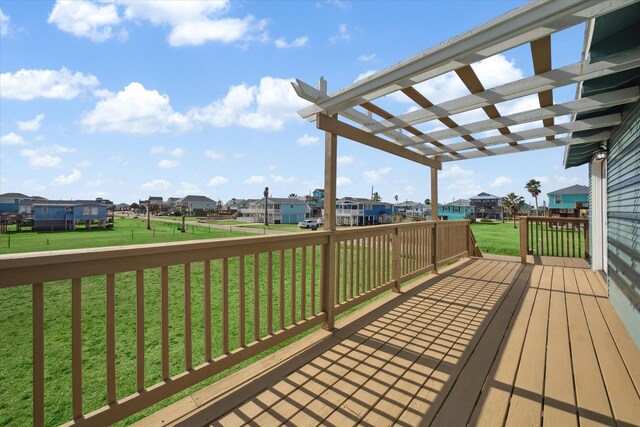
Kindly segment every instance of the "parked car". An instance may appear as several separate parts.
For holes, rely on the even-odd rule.
[[[306,219],[298,223],[298,226],[303,229],[307,229],[309,228],[313,230],[315,230],[318,228],[318,224],[316,219]]]

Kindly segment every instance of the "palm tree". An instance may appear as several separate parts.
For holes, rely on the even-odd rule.
[[[539,216],[539,212],[538,205],[537,196],[541,194],[541,182],[535,179],[531,179],[525,184],[525,189],[534,197],[536,209],[536,216]]]
[[[512,192],[502,199],[502,202],[504,209],[511,213],[513,217],[513,227],[516,228],[516,216],[521,206],[524,202],[524,197],[515,195],[516,194]]]
[[[381,201],[381,197],[378,192],[374,192],[372,195],[372,201],[377,202]]]

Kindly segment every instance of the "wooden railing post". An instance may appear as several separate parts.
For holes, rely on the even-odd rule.
[[[392,254],[393,258],[392,260],[393,278],[394,282],[393,287],[393,292],[400,292],[400,279],[401,275],[400,268],[400,228],[395,226],[394,231],[392,238]]]
[[[467,256],[470,257],[473,255],[472,250],[472,242],[470,225],[470,221],[468,219],[467,221],[466,228],[466,232],[467,252]]]
[[[526,264],[527,260],[528,243],[527,226],[527,216],[523,216],[519,218],[520,244],[520,251],[521,263]]]
[[[584,222],[584,240],[585,238],[584,247],[584,255],[585,259],[590,259],[589,249],[589,224],[588,220]]]

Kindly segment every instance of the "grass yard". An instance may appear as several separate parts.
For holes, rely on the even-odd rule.
[[[263,229],[282,231],[290,232],[294,232],[311,231],[310,229],[302,229],[296,224],[270,224],[267,228],[262,224],[250,224],[246,225],[243,225],[244,228]]]
[[[105,230],[101,229],[69,231],[39,232],[16,232],[0,235],[0,254],[7,254],[55,250],[128,245],[154,243],[246,236],[250,234],[220,230],[204,224],[200,226],[188,225],[186,233],[181,233],[178,228],[180,224],[156,221],[152,221],[152,230],[146,230],[146,219],[115,218],[115,228]]]
[[[23,286],[0,290],[0,378],[3,386],[0,390],[0,425],[31,425],[32,325],[31,286]],[[57,425],[71,419],[71,281],[48,282],[45,287],[45,425]],[[84,277],[82,290],[83,389],[85,413],[106,405],[106,277]],[[116,372],[117,396],[121,398],[135,392],[136,364],[135,294],[136,280],[135,272],[116,274]],[[144,270],[145,319],[145,384],[149,386],[161,381],[161,305],[159,268]],[[303,293],[301,259],[302,250],[298,249],[292,262],[291,251],[287,250],[283,262],[278,251],[273,254],[273,331],[280,328],[280,311],[282,306],[285,326],[291,323],[291,270],[295,266],[296,322],[301,319],[299,297]],[[184,370],[184,270],[182,266],[171,266],[169,270],[169,312],[170,374],[174,375]],[[204,362],[204,270],[202,262],[191,264],[191,287],[193,358],[194,367]],[[211,304],[213,356],[222,355],[222,301],[222,260],[211,262]],[[229,258],[229,349],[239,348],[239,258]],[[300,338],[298,336],[180,393],[118,424],[126,425],[188,395]],[[254,280],[254,256],[246,256],[245,261],[245,320],[246,342],[253,341]],[[258,302],[260,314],[260,336],[267,336],[267,254],[259,254]],[[306,286],[306,300],[305,315],[311,316],[311,248],[307,247]],[[314,294],[316,312],[320,310],[320,249],[316,247],[316,288]],[[285,290],[281,299],[279,291],[281,276]],[[138,229],[136,222],[132,221],[134,238]],[[91,235],[91,232],[79,232],[78,235]],[[280,276],[280,263],[284,272]]]
[[[484,223],[478,222],[471,224],[471,228],[479,248],[484,253],[503,255],[519,256],[519,228],[513,228],[513,221],[505,221],[505,223],[497,222]]]

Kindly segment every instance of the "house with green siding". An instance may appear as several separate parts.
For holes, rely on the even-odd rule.
[[[582,185],[573,185],[571,186],[547,193],[549,200],[548,204],[549,208],[550,216],[563,217],[575,217],[575,218],[587,216],[589,196],[589,187]]]

